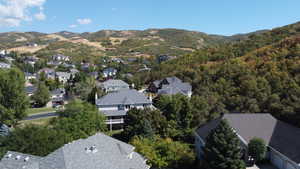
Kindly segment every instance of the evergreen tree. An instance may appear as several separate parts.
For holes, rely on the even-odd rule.
[[[204,157],[210,168],[215,169],[246,169],[245,164],[243,160],[242,159],[242,155],[241,151],[240,142],[237,136],[230,126],[226,120],[222,120],[216,129],[213,130],[208,136],[206,141],[206,145],[204,149]]]
[[[50,94],[49,90],[46,85],[42,82],[40,83],[39,84],[37,90],[32,96],[32,100],[34,100],[35,104],[40,107],[42,107],[46,105],[50,100]]]
[[[22,119],[26,116],[25,111],[29,104],[28,100],[24,91],[24,85],[25,81],[24,76],[19,70],[13,69],[9,69],[11,70],[0,70],[0,123],[4,123],[8,125],[13,125],[17,123],[17,121]]]

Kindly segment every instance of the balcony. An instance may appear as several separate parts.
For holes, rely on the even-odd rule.
[[[121,119],[111,119],[105,120],[105,123],[108,124],[123,124],[124,123],[124,119],[123,118]]]

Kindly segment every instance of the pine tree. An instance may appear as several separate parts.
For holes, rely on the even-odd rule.
[[[217,128],[212,131],[208,136],[206,141],[206,145],[204,149],[204,157],[210,168],[215,169],[245,169],[245,164],[243,160],[242,159],[242,155],[241,151],[240,142],[237,136],[232,129],[226,120],[222,120]]]
[[[34,94],[33,96],[32,94],[32,98],[39,107],[45,106],[50,100],[50,93],[48,87],[42,82],[40,83],[39,84],[37,90]]]

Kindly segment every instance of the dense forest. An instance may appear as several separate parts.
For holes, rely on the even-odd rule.
[[[300,41],[300,23],[298,23],[257,34],[251,35],[245,40],[239,42],[229,43],[212,48],[208,48],[197,51],[184,57],[181,57],[159,65],[154,68],[152,72],[140,75],[142,83],[148,83],[154,80],[173,75],[175,75],[193,84],[194,97],[198,97],[202,104],[199,108],[203,115],[209,113],[212,118],[222,113],[270,113],[278,118],[296,126],[300,126]],[[203,119],[198,120],[203,122]]]

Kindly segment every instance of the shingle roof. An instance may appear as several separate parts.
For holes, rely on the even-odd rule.
[[[33,86],[28,86],[24,88],[24,89],[27,95],[28,94],[33,94],[37,89],[37,87]]]
[[[269,114],[225,114],[223,118],[227,120],[231,126],[231,127],[235,129],[240,136],[248,143],[254,137],[262,138],[268,145],[286,156],[297,163],[300,163],[300,128],[297,128],[281,121],[277,120]],[[216,128],[221,120],[221,117],[212,121],[205,125],[198,128],[197,132],[199,136],[205,139],[210,132],[215,128]]]
[[[165,78],[169,84],[174,83],[181,83],[182,81],[178,78],[174,76],[170,77]]]
[[[69,79],[71,75],[70,73],[66,72],[56,72],[56,76],[61,77],[65,77],[63,78]]]
[[[158,90],[158,94],[167,94],[171,95],[178,94],[188,95],[189,92],[191,92],[192,88],[190,84],[188,83],[182,83],[174,82],[176,83],[172,83],[168,85],[163,85],[161,89]]]
[[[96,103],[97,106],[114,105],[123,105],[142,104],[150,104],[152,103],[144,94],[137,91],[137,90],[132,89],[129,89],[125,90],[121,90],[116,92],[110,93],[97,100]]]
[[[60,88],[56,89],[52,91],[51,90],[51,95],[57,95],[64,94],[65,93],[65,89],[63,88]]]
[[[117,80],[112,79],[108,80],[102,83],[103,87],[106,88],[113,86],[128,86],[129,88],[129,85],[125,82],[121,80]]]
[[[147,169],[150,167],[146,165],[144,158],[137,153],[133,152],[134,147],[130,145],[105,135],[101,133],[99,133],[86,139],[80,139],[65,145],[57,150],[50,154],[45,157],[32,157],[32,159],[25,163],[22,159],[18,161],[11,159],[3,158],[0,165],[7,167],[3,169],[23,169],[22,167],[26,164],[26,169],[97,169]],[[21,158],[23,158],[29,155],[21,154]]]
[[[40,169],[39,166],[39,162],[41,159],[41,157],[25,154],[16,152],[8,151],[4,157],[2,159],[0,163],[1,169]],[[25,161],[25,158],[28,157],[28,161]]]

